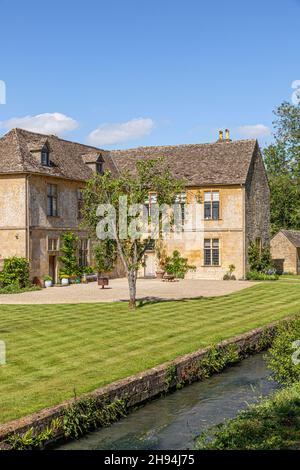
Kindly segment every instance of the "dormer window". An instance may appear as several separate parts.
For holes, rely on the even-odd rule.
[[[41,152],[41,162],[42,166],[50,166],[50,164],[49,151],[47,147],[44,147]]]

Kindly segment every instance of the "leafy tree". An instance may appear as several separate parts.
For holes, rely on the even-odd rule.
[[[117,256],[117,249],[115,241],[107,239],[101,241],[95,245],[93,250],[96,264],[96,268],[99,274],[103,273],[107,273],[113,270],[116,262]]]
[[[258,272],[258,273],[265,272],[272,268],[272,260],[270,251],[269,247],[265,246],[262,250],[253,242],[249,245],[248,254],[248,258],[251,271]]]
[[[61,271],[61,275],[64,274],[68,276],[73,276],[78,274],[79,270],[77,255],[78,243],[78,237],[74,233],[70,232],[66,232],[62,235],[63,245],[60,251],[64,254],[58,258],[60,262],[63,266]]]
[[[274,127],[275,131],[274,135],[275,141],[264,150],[264,157],[270,185],[271,193],[271,230],[273,235],[281,229],[300,229],[300,105],[293,105],[284,101],[274,112],[276,118],[274,122]]]
[[[177,194],[182,191],[183,183],[172,177],[162,158],[136,162],[135,173],[121,172],[116,178],[107,170],[103,175],[95,174],[87,184],[83,192],[83,206],[82,213],[84,226],[89,230],[91,237],[95,237],[95,233],[98,223],[106,217],[97,215],[97,208],[103,204],[108,204],[113,207],[116,215],[115,219],[114,236],[118,255],[123,265],[128,280],[130,301],[129,306],[134,309],[136,305],[136,286],[138,269],[142,265],[145,252],[152,245],[151,237],[138,236],[134,237],[123,237],[120,233],[120,222],[123,218],[120,214],[122,210],[119,204],[119,197],[126,196],[128,207],[136,204],[143,208],[149,196],[149,191],[156,194],[158,204],[173,204]],[[126,220],[127,228],[135,224],[141,214],[141,210],[138,210],[135,215],[129,215]],[[159,236],[160,229],[157,233]]]

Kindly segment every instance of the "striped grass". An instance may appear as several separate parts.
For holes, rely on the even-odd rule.
[[[300,312],[300,282],[261,283],[245,290],[226,296],[193,300],[163,302],[144,305],[133,312],[123,303],[48,305],[0,305],[0,340],[5,341],[7,350],[7,364],[0,367],[0,423],[5,422],[56,404],[77,394],[89,391],[121,378],[131,375],[182,355],[273,321]]]

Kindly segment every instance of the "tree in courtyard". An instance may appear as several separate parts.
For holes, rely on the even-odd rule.
[[[95,237],[99,223],[104,220],[107,213],[103,212],[99,215],[99,206],[108,205],[113,209],[115,223],[109,228],[113,231],[113,236],[118,256],[124,268],[128,281],[130,302],[129,307],[136,308],[136,286],[138,270],[143,262],[145,252],[151,246],[153,235],[145,236],[139,224],[141,214],[147,212],[146,202],[151,198],[150,193],[155,195],[155,203],[159,206],[164,204],[171,205],[175,202],[177,194],[181,192],[183,187],[183,182],[173,178],[162,158],[137,162],[134,173],[122,172],[115,177],[107,170],[103,175],[95,174],[88,182],[83,194],[83,225],[89,230],[91,237]],[[126,196],[126,205],[130,208],[124,223],[124,207],[120,204],[120,200],[124,201]],[[132,231],[135,225],[137,229],[134,237],[128,235],[126,230]],[[156,227],[156,237],[160,232],[160,227]]]
[[[65,232],[62,236],[63,243],[61,249],[62,254],[59,258],[60,264],[61,262],[63,266],[61,272],[61,276],[63,272],[63,274],[69,276],[73,276],[78,274],[79,269],[77,256],[78,242],[78,237],[74,233],[70,232]]]

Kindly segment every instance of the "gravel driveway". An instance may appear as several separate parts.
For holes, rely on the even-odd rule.
[[[127,278],[110,280],[109,288],[102,289],[94,282],[88,284],[72,285],[65,287],[54,287],[37,291],[18,294],[0,295],[0,304],[44,304],[85,303],[120,301],[128,300],[128,289]],[[254,285],[254,282],[244,281],[226,281],[204,280],[182,280],[174,282],[165,282],[155,279],[139,279],[137,283],[137,298],[142,298],[162,300],[173,299],[219,296],[232,293]]]

